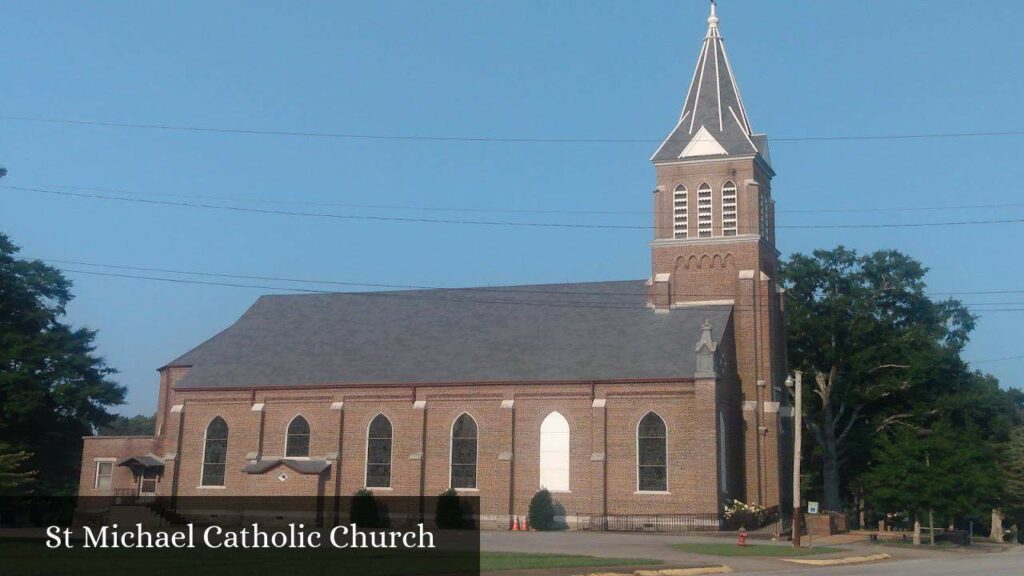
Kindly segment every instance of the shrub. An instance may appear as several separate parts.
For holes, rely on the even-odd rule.
[[[351,500],[350,521],[361,527],[370,528],[382,527],[381,521],[379,516],[378,505],[372,492],[367,489],[359,489],[354,495]]]
[[[463,514],[461,499],[456,490],[450,488],[439,495],[436,505],[435,518],[438,527],[444,529],[455,529],[462,528],[465,522]]]
[[[732,500],[724,502],[722,515],[727,529],[746,529],[750,530],[759,528],[767,524],[771,521],[771,516],[767,508],[754,504],[747,504],[737,500]]]
[[[550,492],[546,489],[542,489],[533,496],[529,505],[528,514],[528,519],[530,526],[534,529],[541,531],[553,530],[556,528],[555,519],[555,506]]]

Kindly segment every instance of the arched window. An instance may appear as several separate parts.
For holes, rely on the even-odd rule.
[[[382,414],[378,414],[371,422],[368,429],[366,465],[366,488],[389,488],[391,484],[392,429],[391,421]]]
[[[224,486],[225,466],[227,450],[229,427],[223,418],[217,416],[207,426],[205,436],[201,486]]]
[[[703,238],[712,236],[713,206],[711,185],[702,182],[698,189],[698,237]]]
[[[300,458],[309,456],[310,438],[310,428],[306,419],[302,416],[298,415],[289,423],[286,434],[286,438],[285,457],[293,457]]]
[[[666,444],[667,432],[664,420],[654,412],[649,412],[640,420],[637,430],[637,465],[638,491],[667,491],[666,455],[667,449]]]
[[[540,449],[539,454],[540,476],[540,487],[553,491],[569,492],[570,454],[570,431],[568,422],[559,412],[552,412],[542,422],[540,432]]]
[[[737,189],[735,185],[732,181],[727,181],[723,187],[722,194],[722,224],[723,236],[737,236]]]
[[[478,431],[476,422],[470,415],[463,413],[454,421],[451,433],[451,466],[450,475],[452,488],[477,488],[476,476]]]
[[[673,234],[674,238],[687,238],[688,234],[688,195],[686,187],[681,184],[675,188],[673,196]]]

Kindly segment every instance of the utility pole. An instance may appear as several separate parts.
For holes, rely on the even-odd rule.
[[[793,487],[793,505],[792,536],[793,548],[800,548],[801,544],[801,492],[800,488],[801,472],[802,420],[802,371],[795,371],[795,380],[791,377],[786,379],[786,386],[793,389],[795,398],[794,419]]]

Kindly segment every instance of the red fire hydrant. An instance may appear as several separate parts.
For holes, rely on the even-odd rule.
[[[745,529],[741,529],[738,534],[738,539],[737,546],[747,546],[746,541],[748,534]]]

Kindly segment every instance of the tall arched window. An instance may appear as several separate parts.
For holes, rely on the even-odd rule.
[[[378,414],[371,422],[368,429],[366,465],[366,488],[389,488],[391,483],[392,431],[392,425],[390,420],[382,414]]]
[[[309,456],[310,438],[310,428],[306,419],[302,416],[298,415],[289,423],[286,434],[286,440],[285,457],[291,457],[300,458]]]
[[[688,193],[686,187],[680,183],[675,189],[673,195],[673,234],[674,238],[687,238],[688,234]]]
[[[667,491],[667,462],[666,458],[667,446],[667,430],[664,420],[654,412],[649,412],[640,420],[637,430],[637,465],[638,491]]]
[[[454,421],[451,433],[451,466],[450,475],[452,488],[477,488],[477,482],[476,478],[478,429],[475,420],[464,412]]]
[[[207,426],[205,436],[201,486],[224,486],[225,468],[229,427],[223,418],[217,416]]]
[[[552,412],[541,423],[539,460],[540,470],[540,486],[551,491],[569,491],[570,457],[570,431],[568,422],[559,412]]]
[[[723,236],[736,236],[738,227],[737,224],[737,189],[735,185],[732,181],[727,181],[723,187],[722,194],[722,224]]]
[[[711,186],[706,183],[702,183],[698,189],[698,237],[703,238],[712,236],[713,209],[712,192]]]

